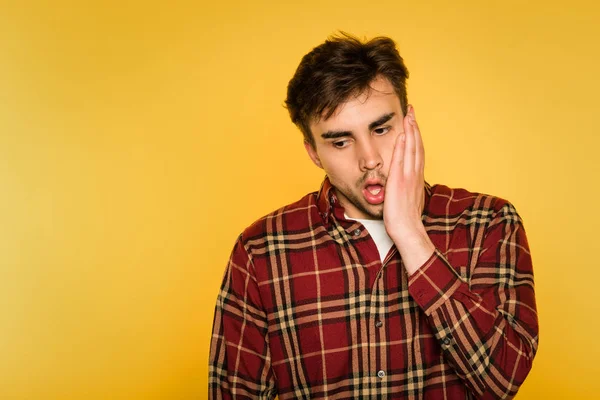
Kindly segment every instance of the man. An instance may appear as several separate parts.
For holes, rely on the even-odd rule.
[[[391,38],[376,38],[365,43],[348,35],[332,38],[311,51],[302,60],[288,87],[287,105],[291,118],[304,134],[304,145],[312,161],[327,174],[321,189],[258,220],[241,234],[234,247],[217,302],[210,353],[209,398],[329,398],[484,399],[513,397],[530,370],[539,340],[531,258],[521,219],[511,204],[499,198],[424,182],[424,150],[414,108],[407,104],[406,83],[408,72]]]

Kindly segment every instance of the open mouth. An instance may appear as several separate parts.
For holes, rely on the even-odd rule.
[[[382,203],[384,199],[385,187],[378,183],[373,184],[367,184],[363,190],[363,194],[368,203],[375,205]]]
[[[383,188],[379,185],[371,185],[366,187],[366,191],[367,189],[371,194],[375,196],[379,194]]]

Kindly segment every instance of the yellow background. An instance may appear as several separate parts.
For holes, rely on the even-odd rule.
[[[0,399],[200,399],[206,396],[208,350],[215,300],[229,253],[238,234],[255,219],[318,188],[323,175],[306,157],[299,134],[282,106],[288,82],[302,56],[339,28],[368,38],[381,33],[395,38],[410,70],[409,93],[424,135],[427,157],[426,180],[494,194],[510,199],[523,216],[534,258],[541,333],[540,347],[533,369],[520,394],[521,399],[588,399],[600,396],[599,335],[598,189],[600,8],[595,1],[479,2],[328,1],[238,2],[54,1],[24,2],[0,0]]]

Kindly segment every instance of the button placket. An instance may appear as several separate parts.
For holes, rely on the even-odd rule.
[[[449,334],[441,340],[444,346],[450,346],[452,342],[452,336],[453,335]]]
[[[374,308],[371,312],[375,328],[380,329],[384,326],[383,317],[381,313],[383,305],[382,301],[384,300],[379,297],[385,293],[385,288],[383,282],[383,272],[381,269],[375,279],[372,294],[372,300],[374,303]],[[385,340],[385,332],[379,331],[374,331],[374,337],[380,341]],[[382,380],[386,377],[386,373],[384,369],[379,369],[376,373],[377,377]],[[375,367],[382,368],[386,368],[386,365],[379,365]]]

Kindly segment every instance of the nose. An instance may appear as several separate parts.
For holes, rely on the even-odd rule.
[[[359,166],[362,171],[375,170],[381,168],[383,163],[379,150],[373,138],[370,138],[363,141],[359,147]]]

